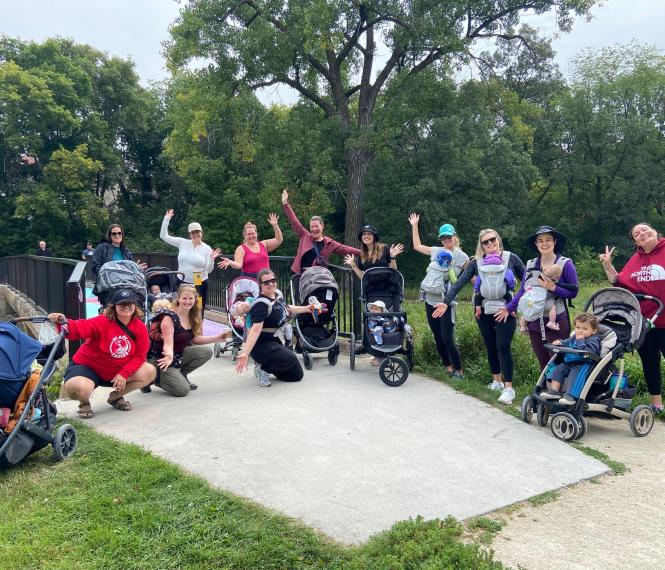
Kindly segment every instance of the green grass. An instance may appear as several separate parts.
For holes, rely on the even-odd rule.
[[[528,499],[528,501],[532,506],[536,507],[544,505],[553,502],[559,498],[560,494],[558,491],[549,491],[544,493],[537,495]]]
[[[358,547],[345,547],[333,542],[304,525],[232,495],[212,488],[202,479],[185,473],[179,468],[132,445],[124,444],[97,433],[77,422],[81,445],[72,457],[61,463],[51,462],[48,450],[41,451],[14,468],[0,473],[0,568],[89,569],[254,569],[390,569],[417,568],[498,569],[503,567],[477,545],[462,543],[463,526],[452,519],[427,521],[420,518],[401,522]]]
[[[577,442],[573,442],[572,445],[580,451],[606,464],[611,470],[614,475],[622,475],[629,471],[629,468],[623,463],[613,460],[604,453],[592,448],[583,445]]]

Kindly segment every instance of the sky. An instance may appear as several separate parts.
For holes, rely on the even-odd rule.
[[[86,43],[115,56],[132,59],[143,84],[168,78],[162,54],[164,41],[168,39],[168,27],[177,17],[182,5],[174,0],[0,0],[0,34],[38,41],[54,36],[69,37],[80,43]],[[587,47],[598,49],[637,40],[665,50],[665,35],[662,30],[665,19],[665,0],[604,0],[604,5],[595,7],[592,12],[593,19],[589,22],[579,18],[570,34],[562,34],[553,44],[557,53],[556,61],[565,74],[573,57]],[[294,98],[287,90],[272,88],[261,95],[263,102],[292,103]],[[550,35],[555,33],[553,17],[549,16],[529,17],[525,21]]]

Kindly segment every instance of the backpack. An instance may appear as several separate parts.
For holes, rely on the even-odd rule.
[[[485,314],[492,315],[496,313],[505,306],[505,298],[508,292],[506,281],[506,276],[510,255],[510,251],[504,251],[501,256],[503,261],[500,265],[482,265],[478,262],[478,273],[481,280],[479,293],[483,297],[482,304]]]
[[[536,267],[537,259],[532,259],[527,262],[525,275],[527,276],[524,281],[524,293],[520,299],[517,310],[529,323],[540,319],[542,340],[545,340],[544,319],[545,314],[556,304],[558,309],[557,314],[565,310],[565,300],[554,297],[554,294],[539,284],[538,279],[541,272]],[[563,269],[569,258],[560,256],[555,263]]]

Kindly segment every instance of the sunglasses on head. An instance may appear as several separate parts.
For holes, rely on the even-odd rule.
[[[270,285],[278,283],[276,278],[271,278],[273,279],[269,279],[261,281],[261,284],[264,285]]]
[[[486,246],[496,242],[498,237],[494,236],[492,237],[491,237],[481,241],[481,245]]]
[[[109,235],[114,236],[119,236],[123,235],[123,232],[121,231],[113,231],[109,233],[111,234]]]

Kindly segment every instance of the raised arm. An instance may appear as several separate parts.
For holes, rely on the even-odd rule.
[[[605,252],[599,255],[600,260],[607,277],[608,281],[613,284],[617,282],[619,274],[612,264],[612,257],[615,250],[615,246],[610,249],[606,244],[605,248]]]
[[[412,238],[414,250],[415,250],[426,255],[431,256],[432,248],[427,246],[422,245],[419,234],[419,222],[420,216],[415,213],[410,213],[408,220],[411,225],[412,229]]]
[[[277,249],[281,245],[283,241],[283,237],[281,229],[278,222],[280,217],[275,213],[270,213],[268,219],[268,220],[274,231],[275,237],[267,240],[263,240],[263,243],[269,253]]]
[[[173,246],[178,247],[182,238],[178,238],[168,235],[168,228],[170,221],[174,214],[174,209],[168,209],[163,219],[160,230],[160,238],[166,243]]]
[[[300,237],[309,234],[309,232],[300,222],[297,217],[295,213],[290,206],[288,202],[288,190],[284,189],[282,193],[282,201],[283,209],[291,226],[293,231]]]

